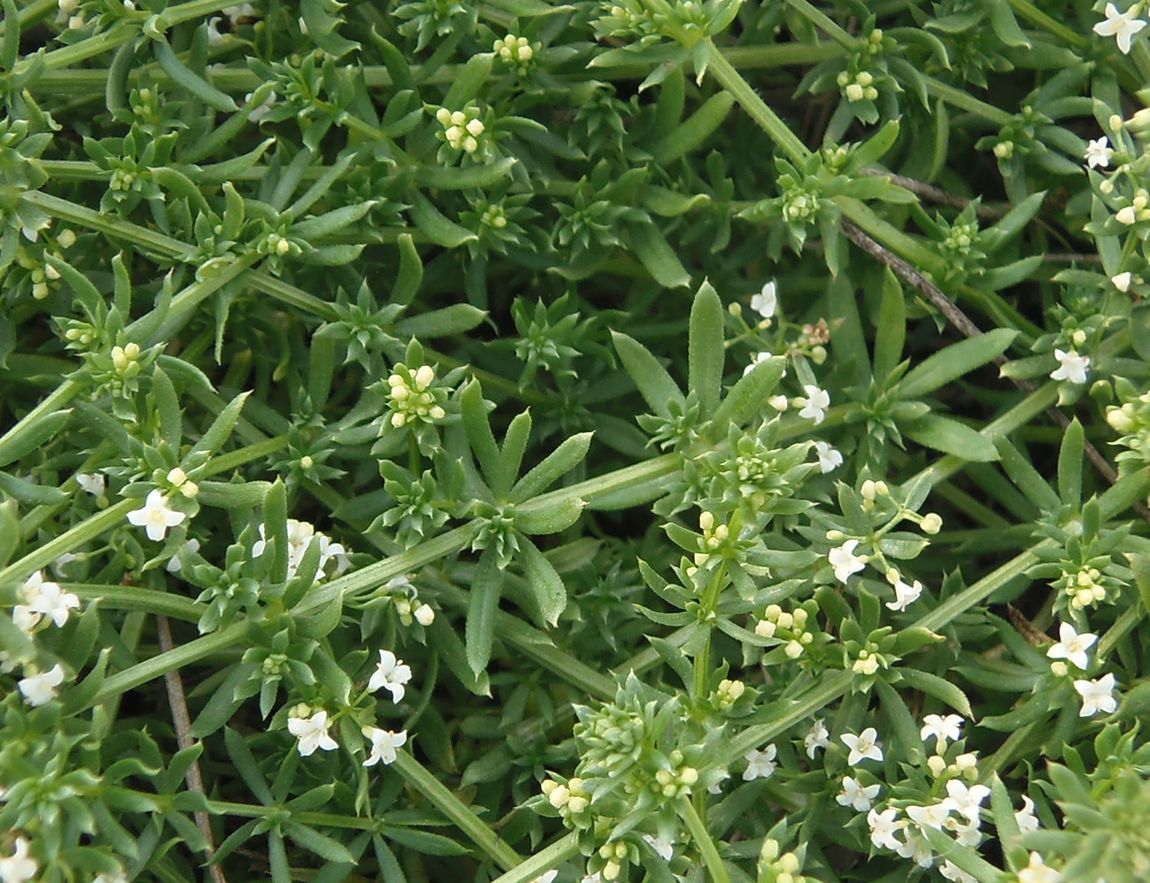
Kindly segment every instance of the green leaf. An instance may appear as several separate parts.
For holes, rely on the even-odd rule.
[[[423,340],[449,336],[469,331],[481,324],[488,315],[487,311],[475,307],[470,304],[460,303],[418,315],[405,318],[397,322],[395,326],[396,332],[406,337],[413,337]]]
[[[531,430],[532,422],[529,410],[525,410],[513,418],[507,429],[499,455],[501,480],[498,488],[493,488],[494,493],[501,498],[507,494],[519,473]]]
[[[561,577],[540,550],[529,540],[524,537],[519,537],[519,559],[524,568],[524,573],[528,587],[543,618],[553,627],[557,625],[559,617],[567,606],[567,592]]]
[[[154,39],[154,47],[156,58],[161,68],[175,84],[181,87],[213,109],[227,113],[235,112],[238,108],[233,99],[225,93],[217,89],[185,65],[178,57],[162,35]]]
[[[278,478],[270,486],[263,503],[264,538],[270,548],[272,556],[268,579],[273,585],[286,581],[289,564],[289,553],[286,492],[285,484]],[[270,554],[265,547],[264,555]]]
[[[1084,439],[1084,430],[1078,419],[1074,418],[1064,431],[1058,459],[1058,490],[1062,503],[1077,507],[1081,501],[1082,489],[1082,474]]]
[[[462,421],[470,447],[489,487],[493,488],[509,485],[514,476],[505,483],[501,474],[501,464],[499,450],[490,426],[487,410],[480,383],[477,379],[473,379],[464,389],[460,397]]]
[[[708,281],[704,280],[694,298],[690,314],[688,344],[689,391],[696,396],[703,417],[709,417],[715,412],[720,400],[724,358],[724,312],[720,298]]]
[[[467,660],[471,669],[477,676],[485,670],[491,654],[494,638],[495,624],[502,588],[503,572],[498,565],[497,556],[491,548],[482,554],[471,583],[465,631],[465,639]]]
[[[687,287],[690,283],[690,275],[683,266],[675,252],[668,243],[658,225],[651,223],[629,225],[624,237],[631,252],[636,255],[644,267],[659,284],[666,288]]]
[[[234,397],[222,410],[192,449],[193,452],[204,452],[210,455],[217,453],[231,433],[240,417],[241,412],[250,393],[244,392]]]
[[[585,459],[594,432],[586,432],[577,434],[565,440],[541,462],[522,477],[511,489],[508,497],[511,502],[520,503],[532,499],[540,494],[561,477],[573,469]]]
[[[452,111],[460,110],[476,97],[485,84],[490,80],[495,55],[489,52],[474,54],[452,80],[451,85],[444,99],[443,106]]]
[[[873,374],[876,381],[882,384],[900,362],[905,341],[906,321],[905,301],[901,286],[897,278],[889,268],[884,268],[882,295],[876,333],[873,364]]]
[[[893,395],[903,399],[913,399],[921,397],[993,360],[1005,352],[1014,340],[1018,332],[1012,329],[995,329],[944,348],[913,368],[893,390]]]
[[[29,424],[26,431],[16,437],[16,443],[0,446],[0,469],[47,445],[64,427],[68,422],[72,413],[71,409],[56,411],[38,418]]]
[[[996,448],[1000,455],[1002,467],[1006,474],[1028,500],[1038,509],[1055,510],[1060,504],[1060,498],[1042,475],[1034,468],[1026,457],[1004,437],[996,442]]]
[[[293,821],[286,821],[283,826],[284,834],[300,846],[328,861],[351,865],[355,865],[355,858],[344,846],[334,839],[311,828]]]
[[[310,240],[327,236],[341,231],[360,220],[378,203],[374,200],[369,200],[364,202],[343,206],[318,216],[310,217],[304,220],[293,223],[291,229],[292,234],[306,240]]]
[[[179,450],[182,440],[182,414],[179,407],[177,394],[171,381],[163,370],[158,367],[152,373],[152,391],[153,403],[160,420],[160,432],[162,440],[173,450]]]
[[[724,121],[734,104],[735,99],[730,93],[724,90],[710,97],[695,113],[666,136],[651,146],[649,151],[659,165],[667,165],[700,146]]]
[[[756,364],[751,371],[741,377],[726,395],[711,419],[708,435],[715,440],[725,437],[730,426],[743,426],[762,414],[768,398],[777,386],[786,370],[786,359],[782,357],[771,357]]]
[[[949,681],[931,673],[910,667],[897,669],[901,682],[942,702],[968,719],[975,717],[969,702],[964,692]]]
[[[0,491],[22,503],[35,506],[44,505],[52,505],[63,502],[69,499],[69,495],[55,487],[41,485],[9,474],[4,472],[0,472]]]
[[[391,292],[391,302],[402,305],[407,305],[411,303],[421,284],[423,272],[422,262],[419,253],[415,247],[413,237],[408,232],[398,235],[397,246],[400,257],[400,264],[395,283]]]
[[[991,227],[981,233],[979,237],[983,248],[988,254],[992,254],[1020,233],[1031,220],[1040,208],[1045,196],[1045,190],[1030,195],[1015,206],[1001,219]]]
[[[931,413],[905,424],[901,424],[899,428],[907,437],[926,447],[959,457],[968,462],[992,462],[999,458],[993,443],[973,429],[952,419]]]
[[[445,217],[423,194],[417,192],[412,195],[411,216],[418,229],[426,235],[431,242],[446,248],[456,248],[469,242],[477,241],[477,235]]]
[[[916,765],[924,761],[924,746],[917,727],[905,702],[892,686],[883,680],[876,680],[875,685],[882,709],[891,725],[894,739],[901,749],[900,754]]]
[[[422,165],[415,170],[415,180],[419,185],[437,190],[485,189],[492,188],[510,176],[512,170],[518,161],[512,156],[484,165],[475,165],[462,168],[433,165]]]
[[[225,729],[225,747],[235,769],[240,775],[250,791],[260,802],[267,806],[272,806],[275,802],[270,787],[253,754],[246,738],[236,730],[229,727]]]
[[[573,525],[580,517],[587,504],[584,500],[571,496],[563,496],[556,499],[551,499],[539,504],[526,504],[516,510],[515,521],[516,529],[528,535],[542,535],[558,533]]]
[[[865,142],[858,146],[850,158],[849,169],[854,170],[860,170],[875,163],[891,149],[897,139],[900,132],[899,120],[891,119]]]
[[[684,404],[684,397],[675,381],[650,351],[637,341],[623,333],[611,331],[612,342],[628,374],[654,414],[664,417],[670,416],[669,403]]]
[[[333,57],[337,58],[360,47],[359,43],[346,39],[337,33],[337,28],[342,22],[338,17],[329,13],[322,0],[301,0],[300,11],[310,39],[318,46]],[[336,9],[343,5],[337,4]]]
[[[384,835],[393,841],[425,855],[455,856],[468,854],[470,849],[445,836],[417,829],[385,825],[382,829]]]

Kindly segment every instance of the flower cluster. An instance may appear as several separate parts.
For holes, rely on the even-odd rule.
[[[295,576],[313,540],[318,544],[319,558],[318,568],[315,579],[318,583],[324,578],[329,564],[334,563],[334,572],[337,576],[350,566],[350,561],[344,546],[340,543],[332,541],[330,537],[314,528],[313,524],[288,517],[287,522],[288,561],[288,580]],[[268,538],[265,525],[261,523],[258,528],[259,538],[253,543],[251,553],[253,558],[260,558],[267,549]]]
[[[391,427],[400,428],[419,422],[431,424],[443,420],[446,414],[441,402],[443,391],[432,387],[435,377],[435,371],[430,365],[423,365],[413,370],[398,362],[387,379],[389,405],[391,412],[390,421]]]
[[[436,120],[443,126],[442,137],[450,148],[468,154],[473,154],[480,150],[481,144],[480,139],[485,131],[485,124],[479,117],[480,113],[478,108],[470,107],[460,110],[453,111],[441,106],[436,112]],[[526,52],[531,52],[529,46]]]

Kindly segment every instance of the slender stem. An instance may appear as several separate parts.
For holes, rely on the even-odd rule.
[[[494,879],[491,883],[528,883],[549,870],[555,869],[565,862],[579,854],[578,835],[572,832],[555,841],[506,873]]]
[[[1029,0],[1009,0],[1009,4],[1015,12],[1039,27],[1044,29],[1077,49],[1081,49],[1089,45],[1089,40],[1038,8]]]
[[[22,418],[0,438],[0,462],[7,463],[7,450],[23,445],[23,438],[28,435],[42,418],[59,410],[63,407],[83,389],[83,384],[75,380],[67,379]]]
[[[715,883],[730,883],[730,877],[724,865],[713,840],[706,828],[705,824],[694,806],[689,800],[683,799],[679,806],[679,813],[686,823],[695,845],[699,850],[711,879]]]
[[[787,3],[825,33],[833,40],[845,49],[850,50],[854,49],[857,43],[857,39],[806,0],[787,0]]]

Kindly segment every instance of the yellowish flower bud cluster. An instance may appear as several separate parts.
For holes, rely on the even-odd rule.
[[[189,479],[183,469],[179,467],[175,467],[168,472],[166,476],[166,480],[172,487],[180,492],[185,498],[194,498],[198,493],[198,485]]]
[[[503,62],[524,67],[533,59],[534,51],[526,37],[507,34],[506,36],[495,40],[493,46],[493,50]]]
[[[137,343],[131,342],[123,346],[113,346],[110,353],[113,366],[117,373],[126,378],[132,378],[139,374],[140,366],[138,362],[141,351]]]
[[[927,766],[934,778],[964,778],[972,782],[977,780],[979,776],[977,765],[978,756],[976,752],[967,752],[957,756],[953,762],[948,763],[944,757],[937,754],[927,759]]]
[[[1072,608],[1080,610],[1106,599],[1106,590],[1098,581],[1101,574],[1097,568],[1091,567],[1083,567],[1069,582],[1065,590],[1070,597],[1070,604]]]
[[[878,648],[872,643],[868,643],[866,647],[862,648],[859,652],[858,656],[852,665],[852,671],[857,674],[861,674],[865,676],[873,676],[883,664],[884,661],[881,655],[877,652]]]
[[[697,783],[699,776],[698,770],[690,766],[685,765],[672,769],[662,769],[656,772],[654,781],[651,785],[651,789],[666,798],[673,798],[690,794],[691,787]],[[672,752],[672,761],[677,753]]]
[[[451,111],[441,106],[436,113],[436,119],[444,128],[443,137],[452,148],[471,154],[476,152],[480,145],[479,139],[485,130],[485,125],[478,117],[479,113],[477,108],[467,108],[463,110]]]
[[[755,627],[756,635],[766,638],[775,638],[784,644],[784,654],[790,659],[798,659],[813,641],[814,635],[807,628],[809,615],[806,609],[799,607],[792,612],[785,611],[777,604],[771,604],[766,608],[763,618],[759,620]]]
[[[389,402],[392,413],[389,421],[393,427],[400,428],[416,421],[431,423],[443,419],[446,415],[445,410],[437,402],[434,393],[430,388],[435,379],[435,371],[430,365],[422,365],[414,371],[399,363],[387,380],[389,391]]]
[[[1132,200],[1131,205],[1123,207],[1116,213],[1115,218],[1119,223],[1129,226],[1142,221],[1150,220],[1150,194],[1144,189],[1139,188]]]
[[[621,872],[623,863],[627,861],[628,853],[628,847],[624,842],[619,841],[605,844],[598,849],[598,856],[606,861],[600,872],[602,880],[611,881],[618,879]]]
[[[875,101],[878,97],[878,89],[873,85],[874,79],[872,74],[866,71],[861,71],[852,78],[848,72],[844,71],[837,76],[837,83],[843,95],[849,102],[854,103],[864,100]]]
[[[792,852],[780,853],[780,845],[774,838],[767,838],[764,843],[760,856],[760,874],[766,871],[766,876],[760,879],[772,880],[776,883],[805,883],[806,878],[798,872],[801,870],[801,863],[797,855]]]
[[[700,544],[702,550],[694,554],[694,563],[698,566],[702,566],[711,555],[719,551],[729,538],[729,527],[724,524],[716,524],[714,515],[709,512],[703,512],[699,518],[699,524],[704,536]]]
[[[868,479],[863,482],[860,490],[862,498],[862,507],[864,511],[870,511],[874,508],[877,497],[889,497],[890,491],[885,481],[876,481]]]
[[[564,784],[552,779],[544,780],[541,784],[541,791],[547,798],[550,805],[558,811],[565,820],[572,815],[579,815],[585,812],[589,805],[591,795],[583,786],[583,780],[579,778],[571,778]]]
[[[746,688],[745,682],[739,680],[722,679],[712,699],[713,704],[721,711],[727,711],[744,695]]]

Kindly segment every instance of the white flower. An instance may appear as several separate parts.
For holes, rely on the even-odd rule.
[[[1082,384],[1086,383],[1090,360],[1088,356],[1079,356],[1075,350],[1063,351],[1055,348],[1054,353],[1056,359],[1059,363],[1059,367],[1050,374],[1050,378],[1057,381],[1067,381],[1077,384]]]
[[[948,804],[951,809],[963,816],[970,822],[978,822],[981,804],[990,796],[990,789],[986,786],[979,784],[968,786],[958,780],[952,779],[945,784],[948,796],[944,802]]]
[[[869,727],[862,731],[859,735],[845,734],[840,737],[842,741],[850,750],[847,763],[853,767],[865,759],[872,759],[878,761],[883,761],[883,753],[877,742],[877,732],[875,728]]]
[[[82,490],[94,496],[100,496],[104,494],[106,489],[106,480],[104,475],[99,473],[88,474],[84,473],[77,473],[75,476],[77,483]]]
[[[842,454],[836,449],[824,441],[815,441],[814,446],[819,463],[820,473],[825,474],[830,473],[844,462]]]
[[[28,855],[29,843],[25,837],[17,837],[14,844],[14,850],[11,856],[0,858],[0,879],[6,883],[26,883],[34,878],[38,871],[38,863]]]
[[[1120,51],[1124,54],[1130,53],[1132,38],[1145,28],[1147,23],[1136,16],[1137,3],[1121,14],[1113,3],[1107,3],[1105,9],[1106,21],[1095,24],[1092,31],[1101,36],[1114,36]]]
[[[923,587],[920,581],[914,580],[912,584],[908,584],[900,579],[894,583],[895,601],[887,602],[885,606],[894,611],[902,612],[906,610],[907,606],[917,600],[922,595]]]
[[[845,776],[842,780],[842,792],[836,796],[836,801],[843,806],[852,806],[856,811],[865,812],[871,809],[874,800],[878,795],[881,786],[877,783],[869,786],[863,786],[855,777]]]
[[[74,594],[63,591],[57,583],[44,580],[42,572],[35,572],[25,583],[22,589],[27,608],[34,612],[51,618],[57,627],[63,627],[69,616],[69,611],[80,606],[80,599]]]
[[[1024,834],[1039,829],[1039,821],[1034,813],[1035,803],[1026,795],[1022,795],[1023,807],[1014,813],[1015,820],[1020,832]]]
[[[749,374],[760,364],[769,360],[772,356],[771,352],[763,351],[754,354],[751,359],[750,363],[744,368],[743,376],[747,376]]]
[[[932,737],[936,738],[936,749],[939,754],[944,753],[949,741],[956,741],[961,738],[961,729],[964,723],[963,718],[956,714],[941,716],[937,714],[928,714],[923,719],[924,725],[921,730],[920,735],[924,742]]]
[[[898,854],[904,858],[912,858],[920,867],[927,868],[933,864],[934,858],[933,852],[929,843],[918,827],[908,826],[905,832],[906,843],[897,850]]]
[[[955,883],[978,883],[978,879],[964,871],[947,859],[939,868],[939,872],[942,877]]]
[[[532,879],[529,883],[553,883],[558,874],[558,870],[550,870]]]
[[[166,498],[159,489],[154,489],[148,495],[142,508],[128,513],[128,521],[136,527],[145,527],[147,536],[150,540],[159,542],[164,540],[167,530],[180,524],[185,520],[187,514],[171,509]]]
[[[820,718],[816,720],[804,738],[804,743],[808,758],[813,759],[817,750],[829,748],[829,733],[824,724],[824,720]]]
[[[334,739],[329,735],[328,730],[330,725],[326,711],[321,710],[308,717],[288,717],[288,731],[298,739],[298,749],[301,756],[309,756],[315,752],[317,748],[327,751],[333,750],[338,747]]]
[[[397,749],[403,746],[407,740],[407,731],[394,732],[373,727],[365,728],[364,734],[370,739],[372,746],[371,754],[363,764],[364,767],[372,766],[381,761],[386,765],[393,763],[397,757]]]
[[[1115,215],[1115,220],[1124,225],[1130,226],[1136,223],[1138,219],[1137,212],[1133,205],[1125,206],[1117,211]]]
[[[803,402],[803,406],[799,413],[800,417],[810,419],[818,426],[825,418],[825,411],[830,405],[830,398],[828,393],[814,385],[807,384],[802,387],[807,396]]]
[[[1098,679],[1092,680],[1080,679],[1074,681],[1074,687],[1082,699],[1083,704],[1080,713],[1080,717],[1089,717],[1101,710],[1105,713],[1113,713],[1117,708],[1117,702],[1112,695],[1116,685],[1114,675],[1109,673]]]
[[[413,611],[413,615],[416,621],[425,627],[431,625],[435,618],[435,610],[426,603],[423,603]]]
[[[166,565],[166,569],[169,573],[178,574],[182,569],[181,554],[191,555],[197,553],[201,546],[200,540],[193,538],[188,538],[177,551],[177,554],[172,556],[168,561]]]
[[[860,544],[858,539],[850,539],[839,546],[830,550],[828,554],[828,560],[833,568],[836,579],[845,584],[851,575],[865,569],[865,559],[854,554],[854,549]]]
[[[100,873],[93,879],[92,883],[128,883],[127,877],[123,871],[119,870],[111,874]]]
[[[951,808],[947,800],[939,803],[927,805],[912,805],[905,808],[908,816],[918,825],[922,828],[932,828],[940,830],[951,812]]]
[[[393,701],[397,703],[403,700],[405,692],[405,685],[412,679],[412,672],[409,666],[405,664],[390,651],[386,650],[379,650],[380,660],[369,681],[367,689],[372,692],[382,687],[386,689],[391,693]]]
[[[1061,623],[1059,629],[1059,642],[1050,647],[1047,653],[1048,657],[1055,660],[1062,659],[1068,660],[1079,669],[1083,670],[1087,669],[1089,663],[1087,651],[1097,640],[1097,635],[1090,633],[1078,634],[1073,626],[1068,623]]]
[[[42,615],[33,609],[28,605],[15,605],[12,612],[12,619],[15,626],[29,636],[31,636],[33,631],[42,619]]]
[[[1089,168],[1099,167],[1104,168],[1108,167],[1112,156],[1114,152],[1109,146],[1108,139],[1104,136],[1101,138],[1089,141],[1085,156],[1086,161]]]
[[[56,698],[56,690],[64,680],[64,671],[57,662],[49,671],[28,676],[22,679],[18,683],[19,690],[24,696],[29,705],[35,707],[43,705]]]
[[[777,308],[777,287],[775,281],[769,281],[762,286],[760,293],[752,296],[750,304],[752,309],[765,319],[773,317]]]
[[[1110,280],[1117,290],[1123,293],[1128,291],[1133,281],[1133,274],[1128,271],[1113,276]]]
[[[1019,883],[1058,883],[1062,878],[1060,873],[1045,864],[1041,856],[1036,852],[1030,852],[1028,866],[1017,872]]]
[[[253,123],[259,124],[262,119],[270,112],[277,100],[277,96],[273,91],[262,103],[251,111],[248,118]],[[252,97],[252,93],[245,94],[245,104],[251,101]]]
[[[724,767],[718,769],[719,777],[707,787],[707,791],[711,794],[716,795],[721,793],[724,781],[730,777],[728,770]]]
[[[752,750],[743,755],[748,764],[747,768],[743,773],[743,781],[750,781],[759,778],[768,778],[772,776],[776,768],[775,758],[778,750],[775,745],[771,744],[761,751]]]
[[[944,827],[953,834],[958,843],[965,846],[976,847],[980,844],[982,837],[980,830],[981,820],[977,817],[972,820],[962,818],[948,818]]]
[[[602,883],[601,875],[598,871],[594,873],[585,875],[583,879],[582,877],[581,883]]]
[[[642,839],[646,842],[663,861],[670,861],[674,855],[673,845],[670,839],[662,836],[657,838],[645,833]]]
[[[894,835],[906,826],[906,822],[898,819],[898,809],[885,809],[881,813],[872,809],[868,813],[867,820],[873,845],[877,848],[883,848],[897,851],[905,845]]]

